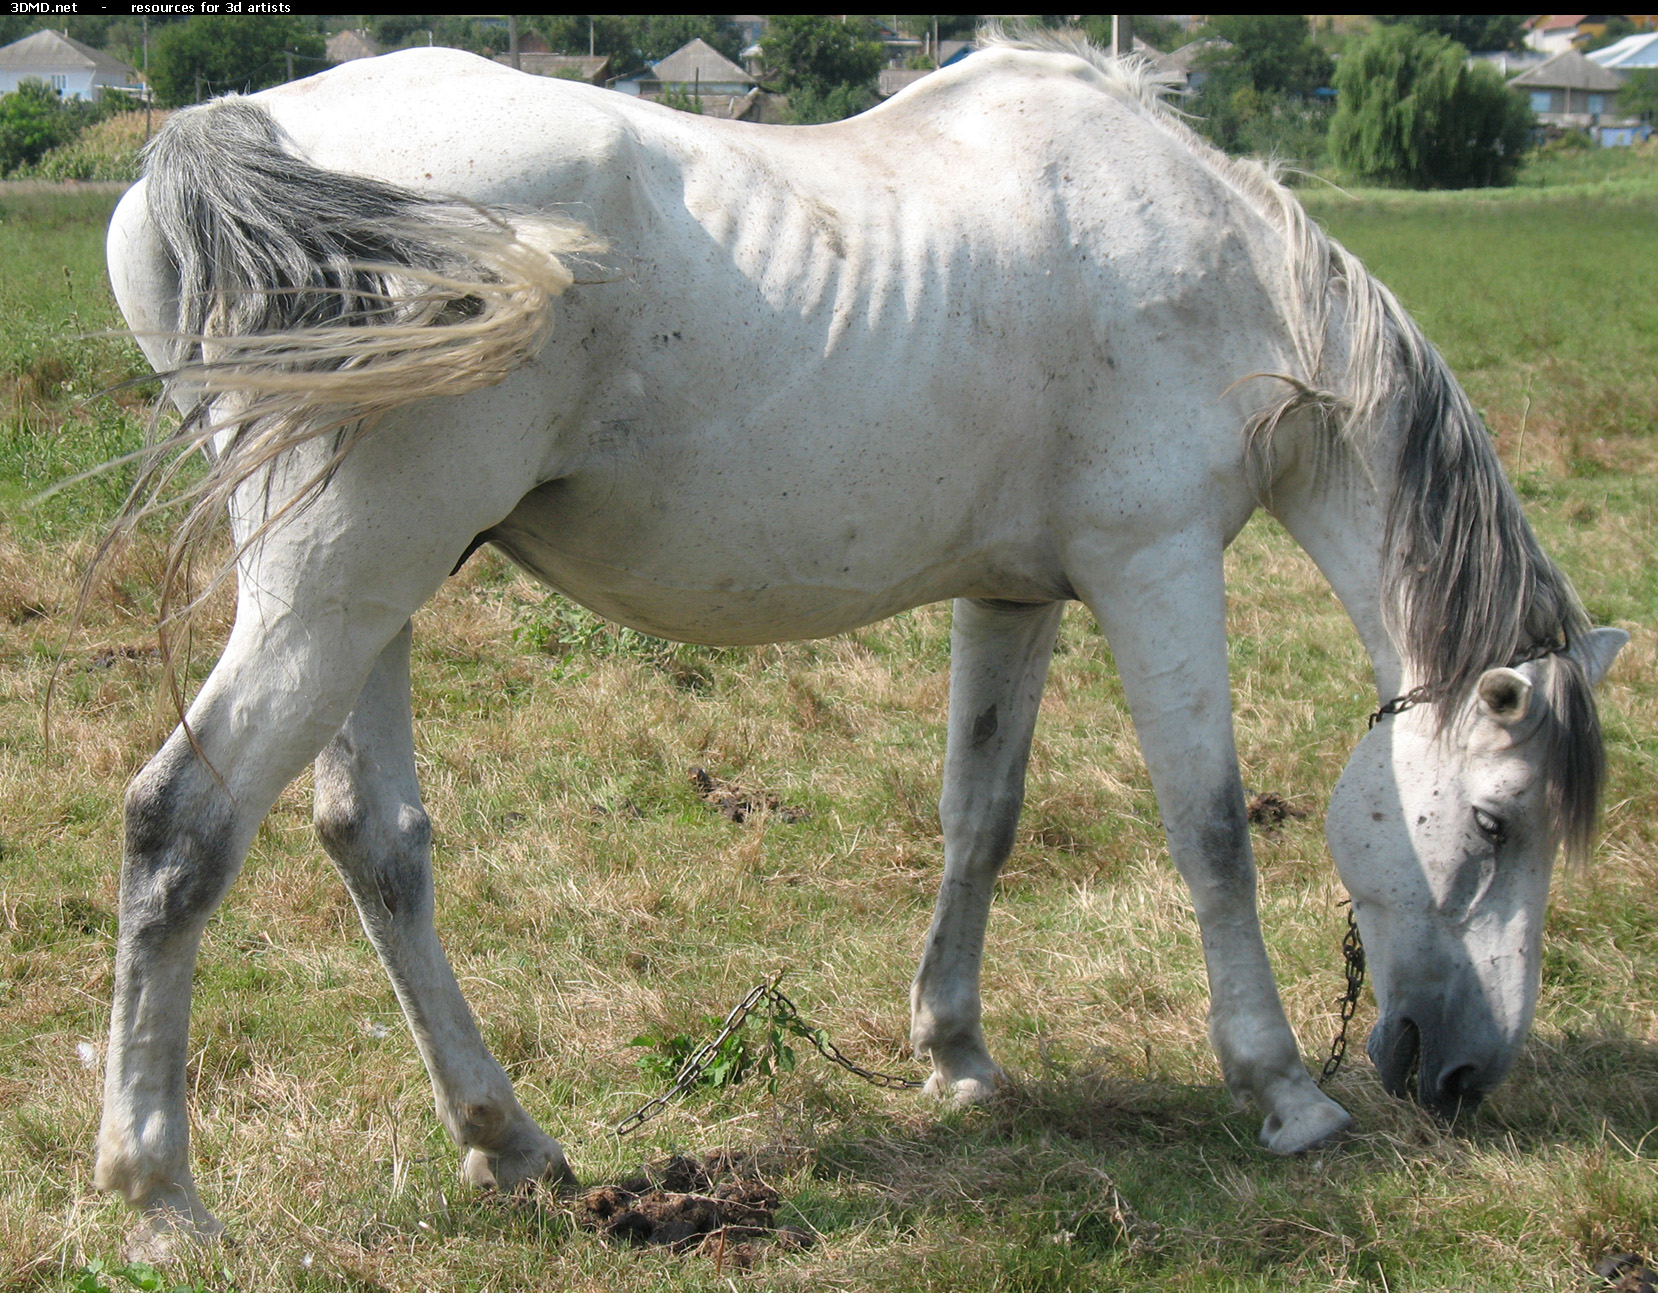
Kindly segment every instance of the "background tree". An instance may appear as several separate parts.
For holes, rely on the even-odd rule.
[[[1533,119],[1528,103],[1506,87],[1500,72],[1487,63],[1466,66],[1467,50],[1456,42],[1406,26],[1380,26],[1344,57],[1336,73],[1338,107],[1329,132],[1335,162],[1362,179],[1422,188],[1480,187],[1510,183],[1529,145]]]
[[[1314,42],[1308,20],[1302,15],[1215,15],[1198,33],[1228,41],[1231,48],[1218,48],[1203,55],[1200,64],[1209,74],[1208,84],[1220,83],[1232,90],[1245,83],[1261,93],[1307,96],[1329,83],[1333,65],[1330,56]]]
[[[743,45],[741,32],[730,16],[702,15],[644,15],[631,18],[635,49],[640,60],[647,63],[660,61],[694,39],[702,39],[728,59],[740,64]]]
[[[1617,97],[1617,109],[1620,113],[1639,117],[1648,122],[1658,121],[1658,68],[1629,70],[1624,86]]]
[[[314,21],[292,16],[198,15],[151,32],[150,66],[151,82],[158,102],[164,106],[181,106],[195,101],[198,75],[205,95],[233,91],[250,92],[287,81],[286,52],[294,52],[296,78],[321,69],[325,60],[325,39]]]
[[[1411,14],[1407,15],[1377,15],[1377,21],[1383,24],[1410,26],[1419,31],[1443,36],[1475,52],[1517,51],[1524,48],[1525,22],[1526,15],[1449,15]]]
[[[843,21],[824,15],[773,15],[761,43],[764,60],[779,88],[789,96],[791,116],[798,125],[837,120],[864,111],[877,101],[875,82],[884,60],[884,49],[867,19],[849,18]]]
[[[1306,18],[1298,15],[1218,15],[1197,33],[1224,41],[1200,55],[1196,68],[1207,75],[1190,108],[1201,132],[1226,151],[1278,156],[1309,166],[1317,164],[1323,154],[1329,109],[1314,93],[1328,84],[1332,68],[1332,58],[1316,44]]]
[[[1189,38],[1185,28],[1179,23],[1167,17],[1147,15],[1134,15],[1131,20],[1133,36],[1155,49],[1167,53],[1187,43]],[[1110,49],[1113,25],[1110,15],[1082,15],[1074,22],[1076,26],[1085,33],[1093,44],[1105,49]],[[1070,25],[1067,19],[1059,25]]]

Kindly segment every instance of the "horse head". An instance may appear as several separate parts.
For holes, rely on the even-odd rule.
[[[1529,1031],[1538,995],[1544,911],[1555,854],[1564,840],[1570,850],[1586,846],[1598,797],[1601,745],[1592,694],[1629,635],[1604,627],[1585,635],[1564,652],[1485,671],[1459,707],[1444,715],[1428,704],[1386,710],[1354,751],[1330,803],[1326,831],[1331,852],[1352,898],[1379,1011],[1367,1048],[1388,1092],[1414,1095],[1424,1106],[1447,1118],[1472,1107],[1507,1075]]]

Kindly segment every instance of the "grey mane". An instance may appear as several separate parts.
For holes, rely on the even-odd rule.
[[[1548,711],[1540,734],[1547,797],[1570,856],[1583,857],[1593,837],[1604,776],[1604,751],[1592,689],[1578,661],[1562,652],[1591,626],[1571,584],[1538,546],[1479,416],[1443,360],[1393,295],[1311,220],[1267,165],[1226,156],[1204,141],[1161,99],[1167,90],[1142,59],[1115,60],[1076,33],[1036,32],[1010,40],[993,31],[983,43],[1074,54],[1102,72],[1110,91],[1185,145],[1197,160],[1279,231],[1285,243],[1286,286],[1279,296],[1295,353],[1295,372],[1275,375],[1284,393],[1258,410],[1245,427],[1246,466],[1264,498],[1277,471],[1276,431],[1291,415],[1312,413],[1321,428],[1320,463],[1357,460],[1351,453],[1390,426],[1398,428],[1398,455],[1386,522],[1383,579],[1386,624],[1410,675],[1433,700],[1442,729],[1458,718],[1479,676],[1490,668],[1547,654],[1536,670]],[[1325,349],[1332,330],[1345,338],[1344,358],[1332,364]]]

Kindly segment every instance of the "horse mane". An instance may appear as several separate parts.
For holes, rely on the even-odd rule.
[[[1604,751],[1592,688],[1578,660],[1564,651],[1591,626],[1571,584],[1540,548],[1497,458],[1487,428],[1442,358],[1390,291],[1310,219],[1270,164],[1230,157],[1203,140],[1164,99],[1170,89],[1144,58],[1116,59],[1075,32],[1026,32],[1011,38],[991,28],[980,45],[1074,54],[1102,74],[1102,87],[1175,141],[1281,235],[1286,278],[1279,295],[1293,353],[1292,373],[1247,375],[1276,377],[1284,392],[1254,412],[1244,427],[1246,468],[1259,496],[1268,500],[1279,460],[1276,432],[1293,415],[1311,414],[1318,429],[1314,460],[1320,477],[1331,462],[1357,465],[1386,427],[1397,427],[1397,454],[1386,514],[1382,579],[1384,622],[1410,677],[1430,696],[1442,731],[1461,713],[1478,677],[1489,668],[1538,657],[1539,690],[1548,710],[1538,731],[1546,796],[1570,857],[1585,857],[1594,833],[1604,773]],[[1345,355],[1333,362],[1325,347],[1333,326],[1345,339]]]

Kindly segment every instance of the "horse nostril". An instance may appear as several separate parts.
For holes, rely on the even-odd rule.
[[[1463,1064],[1441,1075],[1434,1092],[1422,1092],[1422,1103],[1435,1114],[1452,1123],[1462,1114],[1473,1114],[1483,1098],[1485,1090],[1479,1080],[1481,1068],[1473,1064]]]
[[[1421,1036],[1417,1025],[1412,1020],[1397,1017],[1380,1023],[1372,1033],[1367,1050],[1381,1078],[1385,1090],[1394,1097],[1409,1098],[1412,1094],[1421,1048]]]

